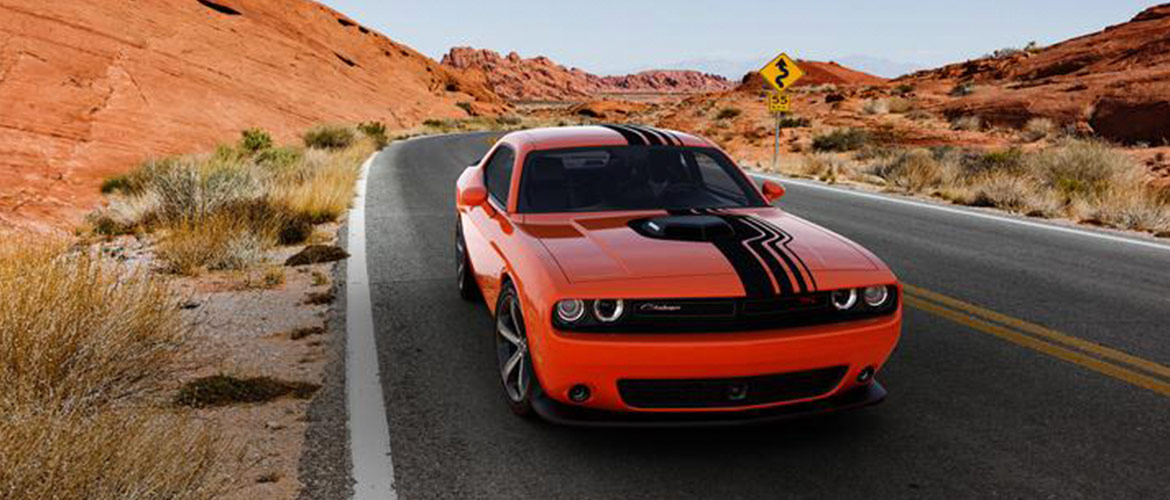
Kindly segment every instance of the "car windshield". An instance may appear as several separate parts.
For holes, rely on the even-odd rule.
[[[752,187],[750,182],[726,156],[714,149],[658,146],[616,146],[539,151],[529,155],[524,166],[520,187],[519,212],[526,213],[676,209],[731,208],[766,206],[765,202]]]

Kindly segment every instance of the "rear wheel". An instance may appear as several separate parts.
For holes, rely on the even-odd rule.
[[[457,222],[455,242],[456,250],[456,272],[458,290],[461,298],[466,301],[475,301],[479,299],[481,295],[473,274],[462,229],[461,222]]]
[[[532,367],[521,305],[515,289],[510,282],[503,287],[497,303],[496,316],[496,345],[499,376],[503,386],[505,399],[514,414],[526,417],[533,416],[532,401],[541,389]]]

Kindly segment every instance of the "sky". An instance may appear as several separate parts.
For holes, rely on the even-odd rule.
[[[472,46],[506,53],[513,50],[528,58],[543,54],[564,65],[600,74],[620,74],[647,69],[689,67],[733,77],[763,65],[780,50],[798,58],[835,61],[891,76],[916,68],[927,68],[977,57],[1000,48],[1022,46],[1032,40],[1046,45],[1126,21],[1157,0],[1007,0],[951,1],[870,0],[742,1],[674,0],[669,2],[634,0],[510,0],[505,2],[476,0],[322,0],[324,3],[438,60],[452,46]]]

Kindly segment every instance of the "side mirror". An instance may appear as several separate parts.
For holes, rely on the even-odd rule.
[[[781,184],[767,179],[762,186],[762,191],[765,198],[770,204],[782,198],[786,192],[785,188]]]
[[[473,207],[483,205],[487,200],[487,192],[485,188],[481,186],[468,186],[460,191],[460,204],[469,207]]]

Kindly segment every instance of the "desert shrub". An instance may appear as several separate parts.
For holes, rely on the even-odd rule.
[[[323,155],[306,155],[298,182],[287,182],[274,189],[273,198],[282,206],[298,217],[303,217],[314,223],[332,222],[338,219],[348,208],[353,196],[353,188],[360,174],[360,164],[367,153],[363,149],[347,154]]]
[[[911,120],[920,121],[928,120],[934,118],[934,115],[927,111],[919,109],[914,109],[907,112],[905,116]]]
[[[92,499],[96,500],[139,499],[209,500],[227,493],[231,483],[221,468],[223,458],[230,455],[229,447],[212,425],[184,412],[161,411],[148,408],[115,408],[94,412],[23,408],[4,412],[0,419],[0,499]]]
[[[130,190],[131,186],[131,181],[126,175],[117,175],[106,179],[100,184],[100,192],[103,194],[111,194],[117,192],[126,192]]]
[[[847,167],[845,160],[835,155],[826,153],[816,153],[804,157],[799,168],[799,173],[809,176],[828,182],[836,182],[844,174]]]
[[[972,95],[976,89],[974,82],[968,81],[957,83],[950,91],[949,95],[953,97],[962,97]]]
[[[915,149],[898,154],[887,161],[877,164],[873,170],[874,174],[884,179],[891,185],[913,192],[925,192],[940,185],[944,177],[943,167],[928,149]]]
[[[951,122],[951,129],[961,131],[980,131],[983,127],[983,120],[977,116],[971,115],[954,118]]]
[[[1006,149],[984,152],[969,152],[961,155],[960,160],[965,175],[975,176],[990,173],[1006,173],[1018,175],[1024,174],[1028,168],[1023,151],[1015,147]]]
[[[1090,218],[1103,224],[1118,228],[1159,233],[1170,231],[1170,207],[1147,189],[1120,186],[1110,189],[1094,207],[1091,212]]]
[[[506,116],[501,116],[496,119],[501,125],[508,126],[517,126],[523,123],[523,119],[517,116],[508,115]]]
[[[849,128],[845,129],[838,129],[826,134],[814,136],[812,146],[815,151],[828,152],[843,152],[856,150],[865,146],[871,142],[870,134],[864,130],[855,128]]]
[[[736,118],[742,114],[742,110],[732,107],[724,107],[717,113],[716,118],[718,120],[728,120]]]
[[[897,95],[904,95],[909,94],[915,91],[916,87],[912,84],[908,83],[903,83],[894,87],[893,93]]]
[[[803,128],[811,126],[811,120],[803,116],[791,115],[784,115],[778,121],[780,128]]]
[[[385,124],[379,121],[374,121],[370,122],[363,122],[358,125],[358,130],[375,143],[376,147],[380,149],[384,147],[389,143],[389,139],[387,135],[387,130]]]
[[[203,218],[179,221],[171,225],[166,234],[157,245],[156,253],[167,272],[185,275],[197,275],[206,270],[242,270],[264,261],[266,251],[275,243],[275,235],[267,231],[258,232],[251,227],[250,221],[226,212]]]
[[[303,141],[306,147],[311,148],[330,150],[337,150],[349,147],[353,144],[356,138],[353,129],[347,126],[333,125],[322,125],[312,128],[303,135]]]
[[[300,149],[292,147],[279,147],[262,150],[256,154],[253,161],[257,165],[273,171],[279,171],[290,168],[300,162],[303,157],[303,153]]]
[[[1080,198],[1092,201],[1100,199],[1112,190],[1121,189],[1132,189],[1143,184],[1144,170],[1125,154],[1114,149],[1104,142],[1090,140],[1066,139],[1056,145],[1029,156],[1029,168],[1034,175],[1069,201]]]
[[[241,138],[238,146],[241,151],[249,154],[253,154],[273,147],[274,142],[271,136],[267,131],[257,128],[251,128],[241,132]]]
[[[905,114],[912,110],[914,106],[914,102],[909,99],[901,97],[892,97],[887,99],[889,113],[900,114]]]
[[[889,100],[885,99],[868,99],[862,103],[862,112],[868,115],[883,115],[890,112]]]
[[[163,224],[181,220],[197,220],[202,219],[233,205],[258,199],[264,195],[266,180],[262,172],[236,160],[221,160],[214,156],[209,161],[193,157],[183,158],[173,163],[171,167],[146,174],[149,188],[159,200],[154,214]]]
[[[1057,130],[1057,126],[1053,120],[1046,118],[1039,117],[1030,119],[1025,125],[1021,131],[1021,139],[1027,142],[1033,142],[1047,138],[1055,134]]]
[[[62,408],[81,408],[138,395],[169,374],[176,357],[180,354],[185,332],[180,321],[177,304],[165,285],[143,269],[134,269],[83,251],[70,252],[62,245],[23,241],[10,241],[0,246],[0,321],[0,416],[6,407],[37,403]]]
[[[1058,203],[1050,197],[1050,193],[1040,188],[1036,180],[1028,176],[999,172],[989,172],[972,183],[972,194],[969,204],[976,206],[992,207],[1016,213],[1038,216],[1054,215],[1058,208]]]

